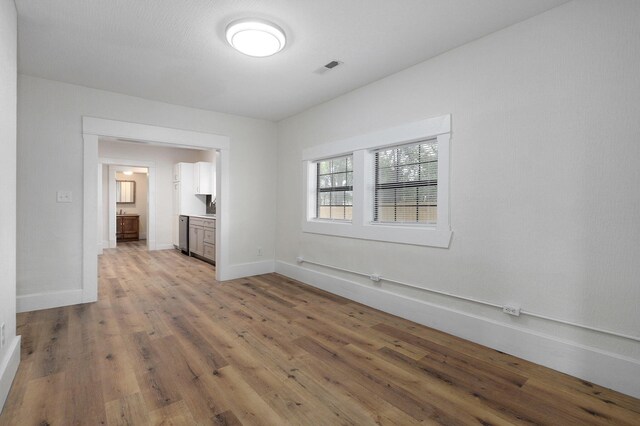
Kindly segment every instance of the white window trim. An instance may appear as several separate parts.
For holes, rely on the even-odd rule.
[[[305,210],[302,222],[303,232],[361,239],[435,247],[448,248],[452,235],[449,208],[450,150],[451,114],[427,119],[309,148],[303,151],[304,189]],[[420,141],[434,138],[438,139],[438,219],[436,225],[413,224],[381,224],[372,222],[373,184],[370,178],[373,172],[372,151],[383,147]],[[353,221],[331,221],[315,219],[316,188],[315,161],[324,158],[334,157],[353,153]]]

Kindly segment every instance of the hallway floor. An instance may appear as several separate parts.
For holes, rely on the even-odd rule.
[[[214,267],[173,250],[147,252],[143,243],[123,243],[99,257],[100,302],[18,314],[18,334],[22,335],[22,361],[0,421],[0,425],[41,425],[254,424],[258,425],[401,424],[475,424],[640,425],[640,400],[633,398],[306,286],[275,273],[221,283],[214,280]]]

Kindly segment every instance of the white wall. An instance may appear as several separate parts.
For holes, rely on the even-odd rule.
[[[309,273],[294,264],[298,254],[312,260],[498,303],[518,302],[527,310],[636,336],[640,335],[640,284],[640,190],[640,120],[640,1],[575,1],[461,47],[283,121],[279,123],[279,161],[278,190],[277,239],[278,270],[364,299],[378,290],[367,280],[319,268],[326,276]],[[447,113],[452,113],[451,178],[451,220],[454,235],[449,250],[305,234],[300,231],[303,212],[302,149],[312,146]],[[530,317],[510,318],[499,310],[388,284],[381,284],[387,301],[380,302],[383,309],[400,310],[388,303],[398,295],[420,307],[412,317],[430,324],[439,324],[436,315],[427,315],[433,308],[419,302],[432,302],[434,312],[456,311],[475,321],[468,330],[451,323],[438,325],[450,332],[509,350],[523,356],[640,396],[639,375],[624,377],[632,370],[640,372],[640,343]],[[525,343],[541,333],[559,344],[566,340],[593,350],[588,354],[605,354],[606,361],[626,363],[622,372],[607,371],[608,365],[591,365],[575,359],[549,361],[542,347],[524,351]],[[522,342],[509,342],[492,332],[503,326],[523,332]]]
[[[20,239],[18,243],[17,264],[18,298],[27,298],[39,293],[48,294],[81,288],[82,258],[82,224],[83,148],[81,116],[88,116],[227,135],[231,138],[230,161],[230,193],[228,225],[231,237],[228,249],[231,265],[274,259],[274,226],[264,226],[275,222],[275,205],[273,201],[273,190],[276,180],[276,125],[270,122],[167,104],[109,92],[19,75],[18,80],[18,232]],[[56,204],[55,193],[59,188],[73,191],[73,202],[68,204]],[[263,257],[256,257],[256,245],[263,247]]]
[[[13,0],[1,0],[0,5],[0,168],[4,177],[0,180],[0,192],[3,198],[3,208],[0,208],[0,323],[5,325],[5,344],[0,346],[0,412],[3,406],[16,370],[20,356],[19,340],[16,336],[16,212],[14,207],[16,202],[16,128],[17,76],[17,22],[15,6]]]
[[[143,144],[109,141],[99,141],[99,157],[124,160],[129,160],[155,163],[156,171],[156,243],[158,247],[167,247],[172,245],[173,197],[173,164],[180,162],[186,162],[193,163],[199,161],[210,161],[212,155],[210,151],[155,146]],[[108,242],[108,167],[104,167],[103,172],[103,210],[102,214],[103,232],[103,242]],[[121,207],[129,213],[141,214],[146,212],[146,194],[144,200],[137,200],[136,207],[128,204],[117,205],[117,212]],[[141,216],[140,231],[146,233],[146,222],[142,223]],[[132,177],[123,176],[130,181],[139,174],[135,173]]]

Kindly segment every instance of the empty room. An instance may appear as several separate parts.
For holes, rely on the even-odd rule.
[[[0,425],[640,425],[640,2],[633,0],[180,0],[0,0],[0,192],[4,198],[0,214]]]

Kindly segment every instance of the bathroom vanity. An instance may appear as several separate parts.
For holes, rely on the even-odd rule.
[[[125,241],[135,241],[139,240],[139,215],[135,214],[117,214],[116,217],[116,239],[118,242]]]

